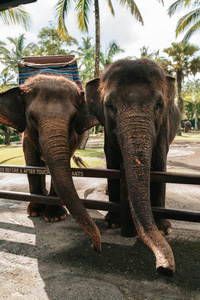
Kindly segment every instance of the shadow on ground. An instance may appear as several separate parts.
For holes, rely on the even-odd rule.
[[[200,238],[192,230],[186,231],[179,225],[167,239],[173,250],[176,262],[176,275],[170,278],[162,277],[155,273],[155,258],[151,251],[137,238],[125,238],[120,236],[120,230],[105,229],[103,218],[96,211],[91,211],[91,215],[95,220],[102,234],[102,254],[91,251],[89,238],[70,216],[63,222],[51,224],[46,222],[41,218],[28,218],[28,222],[34,226],[21,225],[21,219],[17,217],[18,213],[22,214],[20,206],[16,209],[15,223],[5,222],[0,222],[0,229],[8,233],[13,232],[14,236],[18,236],[18,241],[11,238],[6,239],[6,235],[1,241],[1,250],[4,255],[4,263],[9,260],[14,265],[5,270],[3,283],[12,279],[17,287],[7,299],[22,299],[13,297],[20,294],[23,299],[69,299],[83,300],[94,299],[120,299],[149,299],[200,299]],[[9,216],[11,209],[5,209],[5,213]],[[31,242],[30,236],[34,237],[34,242]],[[24,211],[23,218],[27,218]]]

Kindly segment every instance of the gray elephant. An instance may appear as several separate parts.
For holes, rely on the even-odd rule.
[[[128,191],[128,196],[131,213],[137,232],[145,244],[147,244],[154,253],[156,257],[156,267],[158,272],[169,276],[175,273],[175,266],[173,254],[169,245],[164,238],[162,234],[169,234],[171,230],[171,225],[169,221],[165,220],[157,220],[157,227],[154,220],[151,209],[151,205],[161,207],[165,206],[165,183],[150,183],[150,170],[157,171],[166,171],[166,159],[169,146],[176,134],[180,120],[180,113],[174,102],[175,89],[174,78],[165,76],[163,70],[155,63],[146,59],[140,59],[138,60],[120,60],[110,65],[104,72],[101,79],[95,79],[87,83],[86,88],[86,97],[91,114],[93,114],[105,128],[105,151],[108,169],[119,169],[122,162],[124,163],[125,173]],[[108,183],[110,201],[119,201],[120,189],[118,180],[109,180]],[[117,222],[117,215],[109,212],[105,219],[111,224]]]
[[[70,167],[70,160],[85,134],[79,136],[76,132],[83,132],[87,129],[98,123],[96,119],[90,115],[84,99],[84,94],[80,91],[75,83],[61,76],[36,75],[32,77],[19,87],[15,87],[0,94],[0,123],[16,128],[20,132],[24,132],[23,148],[27,166],[41,166],[48,165],[52,178],[53,185],[50,194],[54,196],[56,192],[76,221],[90,236],[94,247],[97,251],[101,251],[101,239],[99,231],[94,222],[87,212],[78,196],[73,183]],[[54,221],[66,219],[66,211],[64,207],[54,206],[39,204],[29,203],[27,210],[30,216],[34,216],[43,215],[46,221]],[[30,192],[36,194],[46,194],[45,183],[45,176],[35,175],[28,175]]]
[[[185,132],[187,133],[191,131],[191,126],[192,128],[191,124],[192,123],[188,120],[183,123],[183,124]]]

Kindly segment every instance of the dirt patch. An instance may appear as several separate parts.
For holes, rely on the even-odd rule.
[[[161,277],[155,273],[155,258],[151,251],[142,243],[138,237],[132,238],[125,238],[120,236],[120,229],[113,230],[104,228],[104,215],[99,211],[89,211],[94,219],[102,234],[102,254],[94,253],[90,247],[90,240],[83,230],[79,228],[70,215],[65,221],[53,224],[47,223],[41,218],[29,218],[26,214],[26,203],[17,202],[6,200],[0,200],[0,265],[0,299],[51,300],[57,299],[78,300],[126,300],[170,300],[174,299],[187,300],[200,300],[200,223],[172,221],[173,230],[171,235],[166,238],[173,250],[176,263],[176,275],[170,278]],[[185,143],[176,140],[169,149],[180,152],[183,156],[168,156],[168,170],[182,172],[200,172],[200,143],[194,141]],[[200,210],[199,187],[192,185],[168,184],[166,206],[172,208],[177,208],[195,210]],[[75,178],[75,184],[80,196],[92,199],[107,200],[104,190],[106,180],[87,179]],[[27,191],[27,177],[0,175],[0,189]]]

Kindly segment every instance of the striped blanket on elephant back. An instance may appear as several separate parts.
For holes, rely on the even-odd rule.
[[[78,67],[77,65],[77,61],[74,55],[61,55],[59,56],[47,56],[41,57],[37,56],[29,57],[23,57],[21,61],[18,62],[19,78],[19,85],[23,83],[31,76],[38,74],[57,75],[61,75],[67,78],[72,80],[78,85],[81,90],[83,90],[79,75]]]

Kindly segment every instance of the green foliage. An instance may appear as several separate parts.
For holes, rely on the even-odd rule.
[[[61,39],[61,38],[58,34],[52,23],[48,23],[50,24],[46,27],[42,28],[37,36],[39,40],[38,45],[34,52],[34,55],[42,56],[55,55],[65,55],[70,54],[70,51],[66,49],[66,45],[78,44],[77,43],[77,41],[73,38],[67,40]]]
[[[83,85],[84,86],[86,81],[88,81],[93,78],[94,71],[95,65],[94,60],[95,62],[95,48],[92,44],[91,40],[93,39],[89,37],[85,38],[82,38],[82,45],[80,45],[76,51],[72,51],[76,54],[78,62],[80,78]]]
[[[16,142],[20,141],[19,136],[20,135],[15,135],[17,136],[13,136],[10,138],[10,142]]]
[[[7,84],[12,83],[16,84],[18,81],[18,61],[22,59],[22,57],[27,56],[34,56],[59,55],[63,55],[70,54],[70,51],[66,49],[66,45],[76,44],[78,42],[72,38],[68,41],[62,40],[58,35],[56,29],[54,29],[51,22],[48,26],[41,29],[38,35],[39,40],[37,44],[33,43],[29,43],[28,45],[25,45],[25,35],[21,34],[18,38],[13,38],[9,37],[7,38],[9,42],[8,44],[4,43],[5,42],[0,41],[0,53],[1,61],[5,66],[1,74],[1,78],[2,84],[6,86]]]
[[[189,81],[186,82],[183,87],[183,95],[185,102],[185,114],[188,120],[190,120],[193,124],[194,122],[193,126],[196,130],[197,128],[198,119],[200,118],[200,81],[198,78],[197,80]],[[196,120],[196,126],[195,123],[195,118]]]
[[[9,145],[11,141],[12,142],[19,141],[19,133],[14,129],[10,127],[3,124],[0,124],[0,129],[2,137],[1,143],[4,143],[5,145]]]
[[[112,63],[113,59],[113,58],[116,54],[123,53],[124,51],[120,46],[117,41],[114,41],[114,40],[110,42],[108,48],[107,48],[105,53],[103,53],[101,52],[100,56],[100,60],[103,67],[104,67]]]
[[[100,19],[99,0],[92,1],[90,0],[74,0],[75,7],[75,11],[77,15],[78,26],[80,30],[88,32],[89,17],[91,6],[94,7],[95,23],[95,67],[94,76],[97,77],[99,76],[100,60]],[[67,15],[69,11],[72,0],[59,0],[55,6],[56,17],[58,26],[58,31],[60,36],[68,38],[69,34],[65,23]],[[136,19],[143,24],[143,20],[140,12],[134,0],[124,0],[119,2],[121,6],[126,6],[127,8]],[[114,8],[111,0],[108,0],[108,6],[112,14],[114,15]],[[163,4],[163,0],[158,0],[161,1]]]
[[[95,47],[92,43],[92,38],[90,37],[86,37],[88,38],[82,38],[82,45],[78,47],[77,51],[73,51],[77,56],[80,74],[80,77],[83,85],[85,85],[85,83],[93,78],[94,71],[95,65]],[[105,66],[113,62],[114,56],[119,53],[124,52],[124,51],[119,45],[116,41],[111,41],[108,48],[106,49],[105,53],[101,52],[100,53],[100,63],[101,61],[100,69],[103,70]]]
[[[19,136],[18,134],[18,136],[14,136],[10,138],[10,142],[16,142],[20,141]],[[0,137],[0,144],[4,144],[5,142],[5,138],[4,137]]]
[[[3,22],[4,24],[9,25],[21,25],[27,30],[29,27],[30,29],[31,21],[31,17],[29,13],[21,6],[16,7],[12,8],[2,11],[0,11],[0,18]]]
[[[17,38],[8,37],[7,39],[9,42],[8,44],[4,43],[5,42],[0,41],[0,53],[1,61],[5,66],[5,67],[1,73],[2,79],[2,80],[6,80],[8,78],[15,78],[15,79],[17,83],[18,69],[18,61],[24,56],[29,56],[33,53],[35,48],[36,48],[36,44],[32,43],[29,43],[26,47],[25,44],[25,38],[24,34],[22,34]]]
[[[176,74],[177,85],[178,103],[179,108],[182,114],[183,114],[184,106],[184,101],[182,95],[182,85],[184,77],[186,77],[190,74],[191,74],[195,75],[200,69],[200,57],[194,58],[194,56],[199,49],[197,46],[187,43],[179,42],[181,43],[172,43],[172,46],[164,49],[164,52],[167,53],[171,60],[168,60],[167,65],[168,70],[171,72]]]
[[[6,84],[3,83],[0,87],[0,92],[6,91],[7,90],[13,87],[14,86],[16,85],[14,84],[4,83]]]
[[[176,37],[185,31],[187,31],[183,39],[183,42],[187,42],[190,38],[192,36],[197,32],[199,31],[200,27],[200,2],[195,0],[176,0],[168,9],[168,13],[170,17],[174,15],[175,13],[181,11],[179,10],[185,9],[189,10],[189,12],[179,19],[179,20],[176,27]]]
[[[140,48],[141,58],[147,58],[156,62],[164,69],[169,76],[172,76],[172,72],[171,72],[168,70],[167,69],[168,62],[166,58],[162,56],[160,56],[160,50],[149,50],[149,47],[143,46],[144,47]]]
[[[168,62],[168,66],[169,70],[175,73],[178,71],[176,70],[181,70],[182,74],[182,79],[192,73],[194,76],[200,69],[200,57],[194,58],[194,56],[199,49],[200,48],[192,44],[180,42],[181,43],[175,43],[175,42],[171,44],[171,47],[165,48],[163,51],[168,54],[169,57],[172,58],[172,62],[170,59]]]

